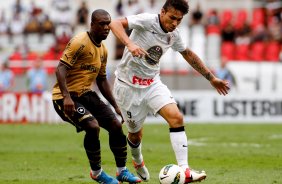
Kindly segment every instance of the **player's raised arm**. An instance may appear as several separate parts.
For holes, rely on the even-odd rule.
[[[111,30],[114,34],[128,49],[132,54],[135,57],[142,57],[146,55],[147,55],[146,51],[142,48],[135,44],[128,36],[125,30],[127,27],[128,29],[128,21],[126,18],[122,18],[120,19],[112,20],[110,24],[110,28]]]
[[[219,94],[223,94],[224,95],[228,94],[229,86],[228,87],[228,82],[217,78],[217,77],[213,75],[211,71],[207,68],[201,60],[194,52],[187,48],[182,52],[181,53],[182,55],[185,59],[194,69],[200,73],[209,81],[210,81],[211,85],[216,89]]]

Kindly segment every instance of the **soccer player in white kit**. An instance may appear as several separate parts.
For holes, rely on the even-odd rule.
[[[137,173],[143,181],[148,181],[150,177],[148,170],[145,165],[141,150],[141,144],[143,132],[143,124],[148,113],[160,114],[166,120],[169,125],[171,143],[179,166],[184,169],[186,176],[185,183],[200,181],[206,178],[206,173],[203,171],[200,172],[190,169],[188,162],[188,155],[187,138],[184,127],[183,116],[179,110],[175,101],[166,85],[163,84],[160,79],[160,65],[159,61],[162,55],[170,48],[181,53],[185,60],[196,70],[203,75],[220,94],[226,95],[228,92],[228,82],[217,78],[211,72],[203,63],[198,56],[185,46],[177,27],[180,23],[184,15],[188,13],[189,7],[187,0],[166,0],[161,10],[160,14],[150,14],[146,13],[128,16],[111,22],[110,27],[115,36],[126,46],[121,61],[117,67],[113,93],[120,108],[126,125],[128,129],[128,135],[127,139],[131,152],[134,165]],[[130,38],[126,35],[125,28],[133,29]]]

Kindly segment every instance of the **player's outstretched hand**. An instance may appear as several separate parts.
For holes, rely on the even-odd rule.
[[[137,57],[141,58],[148,54],[144,49],[133,43],[132,43],[128,45],[127,46],[128,50],[130,51],[133,56],[133,57]]]
[[[215,88],[220,95],[224,95],[228,94],[228,92],[229,88],[230,90],[228,81],[224,80],[222,80],[218,78],[214,77],[216,78],[214,78],[210,81],[211,85]]]

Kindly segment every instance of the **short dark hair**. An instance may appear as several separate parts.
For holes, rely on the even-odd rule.
[[[97,18],[98,16],[103,15],[109,15],[110,17],[110,15],[106,10],[102,9],[98,9],[94,11],[93,10],[91,17],[91,22],[94,22]]]
[[[189,10],[188,0],[166,0],[165,4],[163,5],[163,9],[166,10],[170,7],[176,8],[175,9],[180,11],[184,14],[187,14]]]

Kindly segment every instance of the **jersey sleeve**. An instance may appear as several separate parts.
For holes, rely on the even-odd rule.
[[[174,36],[175,40],[172,46],[170,47],[175,51],[181,52],[184,51],[186,49],[186,45],[180,35],[179,29],[178,31],[177,29],[174,33]]]
[[[101,61],[101,65],[97,78],[106,78],[106,74],[107,60],[107,50],[105,46],[104,47],[104,43],[102,46],[103,48],[103,52],[100,54],[103,54],[103,57],[100,58],[102,58]]]
[[[152,23],[152,21],[155,17],[155,15],[153,14],[145,13],[141,13],[143,14],[131,15],[126,17],[128,21],[128,28],[131,29],[143,29],[150,28]]]
[[[77,38],[79,37],[75,37],[70,40],[65,49],[62,56],[61,55],[60,61],[68,67],[71,68],[73,65],[77,60],[77,59],[83,51],[85,47],[85,45]]]

